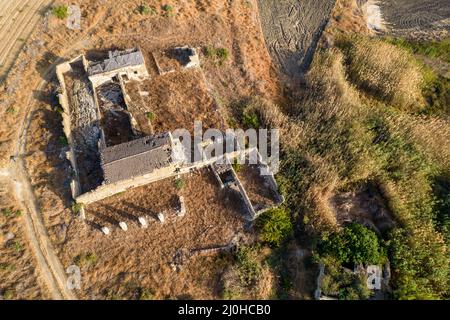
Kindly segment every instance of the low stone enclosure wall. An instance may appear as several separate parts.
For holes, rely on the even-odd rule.
[[[244,217],[251,221],[265,211],[281,204],[285,200],[278,192],[278,187],[273,175],[256,148],[240,149],[217,156],[206,156],[204,147],[202,147],[202,160],[192,163],[179,155],[184,153],[178,141],[174,141],[172,135],[168,132],[172,153],[171,159],[168,163],[156,168],[150,172],[146,172],[130,177],[126,177],[122,180],[113,182],[103,181],[100,185],[87,191],[83,190],[80,181],[80,173],[77,161],[77,143],[73,137],[72,116],[76,110],[71,110],[71,107],[65,80],[65,74],[73,71],[72,65],[81,63],[84,71],[88,74],[89,63],[83,54],[73,59],[56,66],[56,73],[60,86],[58,98],[62,109],[62,120],[64,132],[67,138],[69,150],[66,155],[71,164],[73,172],[70,184],[73,199],[80,205],[87,205],[128,190],[149,184],[156,181],[173,177],[177,177],[205,167],[210,166],[222,187],[231,187],[240,194],[249,215]],[[244,187],[238,177],[231,164],[237,158],[244,159],[254,151],[257,155],[257,166],[264,174],[264,187],[269,188],[276,196],[272,206],[255,206],[251,201]],[[225,163],[232,177],[233,183],[228,186],[224,185],[215,169],[216,163]],[[96,117],[98,121],[102,118],[96,93],[96,84],[106,82],[100,73],[94,83],[90,83],[93,94]],[[126,92],[120,74],[115,74],[118,78],[126,105],[132,102]],[[101,127],[98,142],[100,154],[106,148],[103,130]],[[146,70],[141,70],[136,75],[146,75]],[[130,113],[130,122],[134,125],[133,117]],[[127,72],[127,69],[117,69],[121,72]],[[84,218],[84,209],[80,214]],[[111,77],[110,73],[104,76]],[[137,156],[131,154],[131,157]]]

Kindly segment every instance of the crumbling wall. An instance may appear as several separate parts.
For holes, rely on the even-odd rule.
[[[81,203],[86,205],[95,202],[99,201],[106,198],[133,188],[139,187],[159,180],[175,176],[180,174],[177,170],[177,164],[171,164],[173,165],[159,169],[147,174],[114,183],[101,185],[97,188],[93,190],[78,196],[76,199],[76,203]]]
[[[62,119],[63,129],[64,133],[67,138],[69,146],[69,150],[66,154],[67,159],[70,161],[72,168],[74,172],[73,177],[70,183],[72,195],[73,198],[76,198],[81,192],[81,188],[79,180],[79,175],[74,148],[74,143],[71,128],[71,124],[72,122],[68,96],[65,82],[64,78],[64,74],[72,70],[71,63],[81,60],[86,71],[87,62],[83,54],[69,61],[56,66],[56,72],[57,78],[60,84],[60,91],[58,95],[58,99],[61,106],[63,110],[62,114]]]
[[[147,69],[144,62],[144,64],[135,66],[129,66],[125,67],[115,70],[95,75],[89,76],[89,80],[91,81],[94,88],[105,83],[109,81],[114,77],[119,75],[123,77],[125,76],[129,80],[141,80],[144,78],[150,77],[149,76]]]
[[[236,173],[232,167],[231,171],[235,180],[235,184],[238,188],[240,195],[241,193],[242,198],[250,216],[250,220],[254,220],[257,216],[257,212],[256,212],[252,203],[240,180],[237,176]]]

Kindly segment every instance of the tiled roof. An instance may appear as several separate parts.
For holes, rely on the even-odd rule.
[[[135,66],[144,64],[144,59],[142,53],[139,49],[129,49],[131,50],[119,51],[110,51],[108,58],[100,62],[92,63],[88,68],[88,75],[90,76],[106,72],[113,71],[125,67]]]
[[[167,133],[158,135],[145,137],[103,149],[100,151],[101,157],[101,165],[104,173],[105,183],[112,183],[149,173],[157,169],[168,166],[172,161],[171,156],[172,152],[170,135]]]

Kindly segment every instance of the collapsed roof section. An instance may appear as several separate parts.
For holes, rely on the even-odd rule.
[[[155,170],[170,166],[172,162],[172,139],[170,133],[164,133],[158,135],[148,136],[110,147],[101,150],[101,165],[106,183],[113,183],[150,173]]]
[[[144,58],[142,52],[136,48],[119,51],[117,50],[108,52],[108,58],[102,61],[90,64],[87,71],[89,76],[110,72],[118,70],[122,68],[143,65],[144,63]]]

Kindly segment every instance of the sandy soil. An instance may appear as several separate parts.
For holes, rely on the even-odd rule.
[[[0,82],[2,81],[11,67],[17,57],[18,53],[23,47],[28,38],[32,32],[36,24],[41,17],[42,13],[49,4],[53,1],[49,0],[1,0],[0,5]]]
[[[319,40],[330,18],[335,1],[333,0],[322,0],[318,1],[314,0],[299,1],[293,0],[288,1],[268,0],[259,0],[258,3],[261,16],[262,27],[264,34],[267,47],[268,47],[272,57],[280,67],[281,71],[291,77],[295,77],[305,72],[308,68],[311,62]]]
[[[355,192],[342,193],[336,195],[330,199],[330,203],[336,216],[336,220],[340,226],[353,222],[357,222],[365,225],[381,234],[395,226],[395,223],[389,212],[384,199],[378,189],[374,186],[370,185]]]
[[[383,17],[387,24],[389,32],[397,36],[403,36],[420,39],[430,39],[448,37],[450,30],[450,5],[448,1],[444,0],[380,0],[379,3]]]

